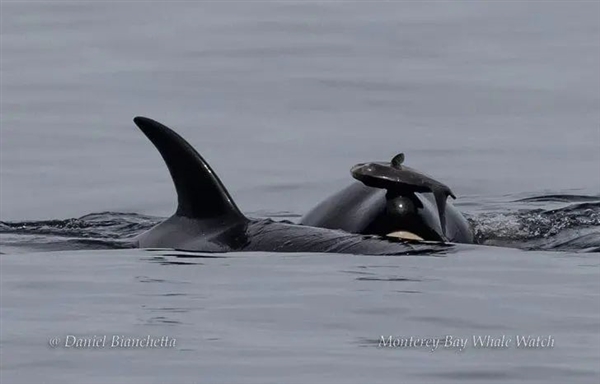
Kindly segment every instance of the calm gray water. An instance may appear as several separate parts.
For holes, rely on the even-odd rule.
[[[600,3],[596,1],[330,2],[271,2],[5,1],[1,2],[1,132],[0,139],[1,383],[149,382],[264,383],[465,382],[596,383],[600,377],[600,103]],[[163,160],[130,120],[144,114],[175,128],[206,157],[246,214],[295,220],[319,201],[350,182],[349,168],[358,162],[388,160],[398,152],[406,153],[407,163],[447,183],[459,197],[456,204],[472,222],[483,245],[463,247],[442,256],[373,257],[338,255],[227,254],[215,259],[165,250],[116,250],[111,240],[136,234],[174,211],[175,193]],[[110,348],[111,337],[147,337],[175,338],[175,346],[159,348]],[[378,346],[383,335],[397,339],[440,339],[439,348]],[[66,348],[67,335],[109,338],[104,348]],[[550,339],[554,347],[518,348],[517,335]],[[475,348],[472,337],[510,338],[507,347]],[[444,346],[447,337],[469,340],[463,351]],[[59,347],[49,347],[50,338],[61,338]]]

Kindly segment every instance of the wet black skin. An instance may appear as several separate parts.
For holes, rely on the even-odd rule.
[[[440,241],[441,240],[459,243],[473,243],[474,239],[472,230],[468,222],[460,212],[449,202],[443,205],[446,228],[442,229],[439,211],[434,194],[423,188],[423,192],[415,192],[415,188],[395,184],[392,190],[367,186],[359,182],[355,182],[321,202],[301,219],[300,224],[341,230],[361,234],[385,235],[397,231],[406,231],[411,232],[426,240]]]
[[[388,163],[375,162],[355,165],[351,170],[352,176],[367,186],[386,189],[395,195],[401,194],[406,196],[411,192],[415,193],[422,192],[432,192],[435,201],[441,228],[445,233],[446,225],[446,206],[448,197],[457,198],[448,186],[412,168],[403,165],[405,157],[403,153],[397,155]]]
[[[157,148],[166,163],[176,188],[178,199],[178,208],[174,215],[134,239],[135,246],[146,248],[172,248],[191,251],[210,252],[253,251],[276,252],[318,252],[375,255],[397,255],[446,251],[452,247],[448,244],[411,242],[368,235],[363,235],[340,230],[294,224],[289,222],[277,222],[267,219],[251,219],[242,214],[217,176],[207,163],[190,144],[169,128],[153,120],[143,117],[135,117],[134,122]]]

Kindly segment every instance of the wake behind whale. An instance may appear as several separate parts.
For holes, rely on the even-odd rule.
[[[534,251],[538,250],[580,252],[600,252],[600,196],[582,196],[559,194],[535,196],[506,203],[506,210],[485,211],[485,206],[478,206],[483,212],[476,214],[468,214],[467,218],[474,229],[476,243]],[[115,212],[100,212],[88,214],[77,218],[54,220],[0,222],[0,246],[3,252],[53,251],[60,250],[77,250],[120,249],[133,247],[132,239],[163,221],[164,218],[133,213]],[[289,221],[298,220],[298,213],[261,211],[250,216],[263,217],[272,217]],[[557,208],[517,208],[513,205],[530,202],[543,202],[549,204],[564,204]]]

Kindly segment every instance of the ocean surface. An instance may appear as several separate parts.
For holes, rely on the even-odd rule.
[[[408,1],[386,2],[328,1],[299,2],[81,1],[22,1],[1,2],[0,259],[0,383],[400,383],[598,383],[600,374],[600,1]],[[366,161],[387,161],[402,151],[408,164],[451,186],[458,197],[455,204],[473,224],[479,245],[458,246],[443,254],[383,257],[346,255],[253,253],[202,254],[160,249],[126,249],[123,242],[173,213],[177,197],[161,156],[131,121],[136,114],[151,117],[177,130],[207,159],[246,215],[295,221],[324,198],[352,182],[349,167]]]

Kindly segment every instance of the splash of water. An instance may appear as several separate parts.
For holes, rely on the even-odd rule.
[[[467,217],[474,228],[476,241],[480,244],[512,247],[530,250],[550,250],[592,252],[600,252],[600,197],[596,196],[562,195],[546,195],[517,200],[513,203],[543,203],[549,205],[553,203],[567,204],[557,208],[549,208],[521,209],[503,212],[483,213]]]

